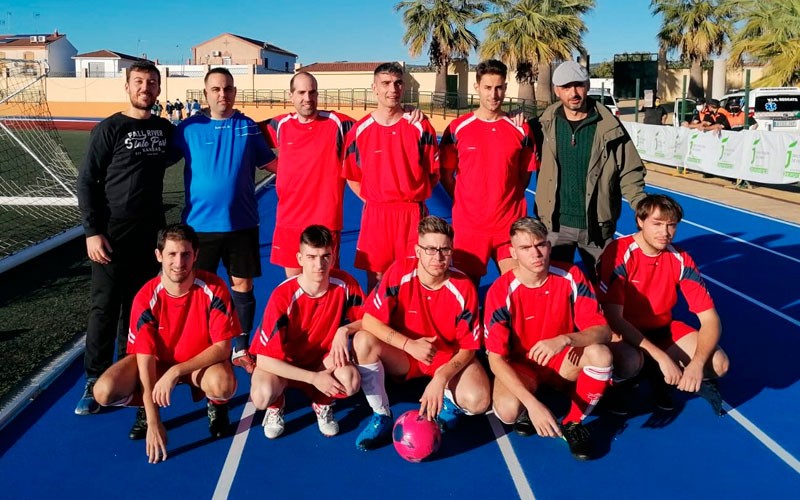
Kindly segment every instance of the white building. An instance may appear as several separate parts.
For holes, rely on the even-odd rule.
[[[15,59],[35,61],[45,61],[51,75],[68,75],[74,72],[74,64],[71,58],[77,54],[77,49],[70,43],[65,35],[56,31],[51,34],[30,34],[0,35],[0,59]]]
[[[119,52],[105,49],[81,54],[73,56],[76,76],[81,77],[92,77],[97,78],[118,76],[120,72],[130,67],[133,63],[144,59]]]

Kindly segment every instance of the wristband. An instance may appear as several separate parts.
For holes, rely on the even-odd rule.
[[[401,350],[405,352],[405,347],[409,340],[410,339],[406,338],[401,348]]]

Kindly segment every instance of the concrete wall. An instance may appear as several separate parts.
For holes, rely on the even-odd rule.
[[[228,34],[224,34],[213,39],[193,47],[193,64],[218,65],[226,64],[241,65],[254,65],[263,70],[282,72],[293,72],[296,57],[270,51],[254,45],[239,38]]]
[[[677,99],[681,96],[684,74],[687,78],[687,89],[690,76],[690,70],[688,69],[667,69],[663,77],[664,81],[665,95],[661,98],[665,101],[673,101]],[[745,70],[749,69],[751,76],[750,78],[751,84],[763,76],[764,66],[753,66],[735,70],[729,69],[726,70],[726,92],[730,89],[737,89],[744,88],[745,84]],[[718,98],[722,95],[710,95],[713,82],[713,69],[703,71],[703,78],[704,86],[707,96]]]

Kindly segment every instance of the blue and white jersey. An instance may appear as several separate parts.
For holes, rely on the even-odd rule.
[[[221,120],[211,118],[204,114],[198,114],[184,121],[176,128],[175,147],[182,151],[185,161],[184,179],[185,189],[185,206],[181,219],[199,232],[228,232],[256,227],[259,222],[255,196],[255,168],[262,167],[275,159],[275,154],[269,149],[257,123],[236,110],[231,117]]]

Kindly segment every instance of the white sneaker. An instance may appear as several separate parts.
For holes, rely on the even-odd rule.
[[[320,432],[327,437],[331,437],[337,435],[339,431],[339,426],[335,419],[332,405],[319,405],[315,403],[312,403],[312,407],[317,417],[317,421]]]
[[[282,404],[280,407],[268,407],[266,410],[264,419],[262,423],[264,430],[264,435],[269,439],[275,439],[283,433],[285,427],[284,414],[284,408]]]

